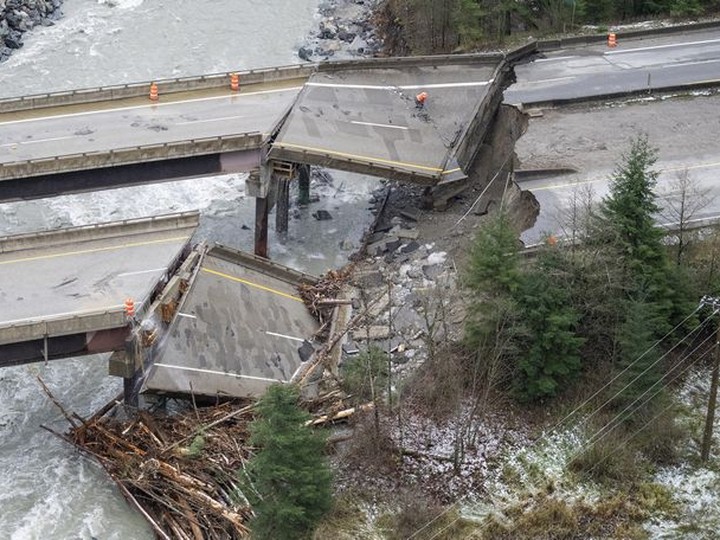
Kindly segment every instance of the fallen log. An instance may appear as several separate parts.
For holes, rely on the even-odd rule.
[[[335,421],[346,419],[348,418],[357,412],[365,412],[373,409],[374,405],[373,403],[368,403],[359,406],[346,409],[330,415],[324,415],[312,420],[307,421],[305,425],[312,426],[316,426]]]

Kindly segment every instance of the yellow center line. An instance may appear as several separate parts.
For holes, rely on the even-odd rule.
[[[273,145],[281,148],[285,148],[316,152],[329,155],[333,155],[350,159],[354,159],[363,160],[372,163],[381,163],[406,168],[411,168],[423,171],[427,171],[435,173],[440,173],[444,171],[441,168],[431,167],[410,163],[394,161],[381,158],[371,157],[335,151],[327,149],[321,148],[298,145],[290,143],[279,143],[277,142]]]
[[[108,246],[99,248],[71,251],[53,254],[35,256],[4,261],[0,261],[0,266],[4,265],[41,260],[45,260],[64,257],[94,253],[119,250],[123,249],[181,241],[185,241],[189,238],[186,236],[176,237],[159,240],[155,240],[142,242],[128,243],[115,246]]]
[[[202,271],[214,275],[252,287],[284,297],[299,302],[304,302],[301,298],[286,293],[278,290],[255,283],[241,278],[206,268],[202,268]]]

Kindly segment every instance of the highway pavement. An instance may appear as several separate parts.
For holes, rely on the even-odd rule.
[[[162,99],[158,102],[135,100],[129,103],[121,102],[113,108],[107,108],[108,104],[88,104],[85,111],[78,107],[44,110],[38,118],[39,111],[29,111],[25,114],[11,113],[0,115],[0,164],[87,152],[98,152],[131,147],[254,132],[268,134],[296,97],[301,88],[297,81],[291,81],[283,85],[276,83],[264,87],[259,85],[252,90],[237,94],[223,91],[222,95],[197,93],[182,99]]]
[[[0,253],[0,343],[4,329],[15,326],[70,319],[106,312],[122,312],[124,299],[133,298],[138,309],[191,237],[197,225],[197,214],[192,214],[187,222],[177,227],[160,227],[161,219],[157,219],[158,229],[151,225],[143,232],[133,231],[122,223],[117,227],[105,227],[74,229],[37,235],[40,240],[27,249],[11,250]],[[0,250],[5,251],[6,246],[17,243],[13,236],[0,240]],[[72,231],[85,230],[82,235]],[[122,233],[124,226],[128,230],[127,234]]]
[[[215,247],[208,253],[167,334],[163,339],[163,349],[155,359],[144,384],[145,391],[215,396],[249,397],[262,395],[268,385],[278,382],[289,382],[300,366],[315,351],[310,342],[319,325],[297,294],[300,274],[228,249]]]
[[[617,47],[611,49],[605,45],[597,45],[567,49],[546,53],[527,64],[515,66],[517,82],[504,93],[504,103],[530,105],[537,103],[582,98],[642,90],[652,90],[690,84],[703,84],[720,83],[720,30],[671,35],[643,40],[620,40]]]
[[[656,189],[659,204],[666,209],[672,202],[677,206],[680,189],[679,179],[686,175],[689,179],[692,218],[696,223],[720,216],[720,157],[720,120],[716,114],[720,103],[720,95],[712,93],[688,98],[640,100],[545,110],[541,116],[531,117],[527,132],[517,141],[516,150],[522,170],[540,172],[532,175],[517,173],[517,180],[521,188],[532,192],[540,204],[540,213],[534,227],[522,234],[525,244],[535,244],[547,233],[563,236],[571,235],[573,215],[577,209],[581,215],[589,195],[595,204],[608,194],[615,166],[629,150],[631,141],[642,134],[647,135],[650,146],[656,149],[658,160],[652,168],[659,173]],[[666,224],[678,221],[677,216],[666,210],[658,216],[659,223]],[[570,174],[552,174],[553,169],[576,170]]]
[[[274,144],[271,154],[289,152],[328,157],[332,161],[353,161],[378,164],[408,172],[435,176],[450,173],[457,165],[447,163],[448,155],[458,140],[458,136],[471,119],[473,110],[486,96],[495,69],[493,65],[444,63],[432,66],[354,70],[314,74],[306,85]],[[416,107],[415,96],[426,91],[428,98],[422,110]]]
[[[574,174],[558,176],[546,176],[518,182],[520,187],[533,193],[540,205],[541,210],[534,227],[523,233],[522,240],[527,245],[539,243],[548,233],[564,239],[572,236],[573,215],[580,218],[588,201],[598,203],[609,194],[610,182],[613,173],[613,169],[593,170],[590,174]],[[681,194],[678,184],[678,177],[687,171],[693,182],[691,196],[700,196],[708,202],[693,213],[689,221],[694,224],[707,222],[720,216],[720,185],[716,182],[720,175],[720,155],[717,160],[705,162],[695,162],[691,165],[675,162],[658,162],[654,168],[659,172],[656,191],[661,212],[657,217],[658,223],[665,225],[674,225],[678,223],[677,215],[670,210],[668,203],[674,203],[674,207],[679,207]],[[697,198],[692,204],[698,204]]]

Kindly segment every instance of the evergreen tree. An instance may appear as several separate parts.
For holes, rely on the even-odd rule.
[[[501,209],[499,213],[491,218],[479,231],[474,244],[466,280],[470,297],[465,333],[465,343],[474,353],[474,360],[470,372],[482,375],[488,388],[508,379],[513,370],[516,351],[516,335],[521,334],[522,330],[517,323],[518,307],[513,296],[520,283],[520,273],[517,254],[518,246],[517,233],[513,228],[505,211]]]
[[[659,382],[662,376],[661,366],[657,363],[658,357],[658,350],[653,348],[654,338],[651,331],[652,325],[649,319],[653,313],[644,302],[634,300],[628,302],[625,308],[626,318],[619,330],[618,341],[622,354],[618,367],[621,374],[612,389],[614,395],[613,406],[621,410],[628,409],[623,416],[624,421],[637,417],[636,412],[650,407],[661,395]]]
[[[518,257],[517,252],[519,247],[518,236],[510,221],[506,211],[502,210],[480,229],[473,246],[468,277],[468,284],[474,293],[481,295],[501,296],[515,291],[519,284],[520,272],[518,266]]]
[[[610,188],[610,195],[604,200],[600,209],[602,236],[618,250],[627,283],[626,288],[628,299],[644,302],[649,312],[647,321],[651,326],[653,334],[659,336],[669,329],[674,306],[673,292],[669,282],[669,270],[668,257],[662,241],[664,234],[655,221],[659,210],[653,190],[656,184],[658,173],[651,169],[656,160],[656,151],[650,147],[646,136],[641,136],[632,143],[630,151],[614,174]]]
[[[537,266],[525,274],[521,285],[516,294],[518,304],[521,308],[519,317],[526,334],[521,341],[518,359],[519,376],[515,379],[515,388],[521,400],[532,400],[555,395],[577,376],[581,367],[580,348],[585,340],[577,335],[576,329],[580,317],[572,305],[570,290],[563,281],[564,277],[560,266],[563,260],[553,247],[541,254]]]
[[[257,448],[257,453],[247,466],[247,476],[242,483],[257,515],[250,525],[254,538],[259,540],[296,539],[307,538],[317,522],[331,507],[331,473],[323,457],[324,438],[304,425],[310,416],[297,407],[298,390],[288,385],[273,385],[257,404],[259,418],[251,424],[251,434],[250,443]]]

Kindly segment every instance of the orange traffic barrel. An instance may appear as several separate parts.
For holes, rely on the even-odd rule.
[[[151,83],[150,88],[149,99],[153,101],[157,101],[159,98],[158,92],[158,88],[157,84],[155,82]]]
[[[135,315],[135,306],[134,302],[132,298],[127,298],[124,303],[124,310],[126,315],[128,319],[132,319]]]
[[[609,33],[608,36],[608,42],[607,40],[608,47],[616,47],[617,45],[616,34],[614,33]]]
[[[230,75],[230,86],[232,91],[239,91],[240,85],[239,79],[239,75],[237,73],[233,73],[231,74]]]
[[[424,104],[428,97],[428,93],[423,91],[416,96],[416,100],[418,104]]]

